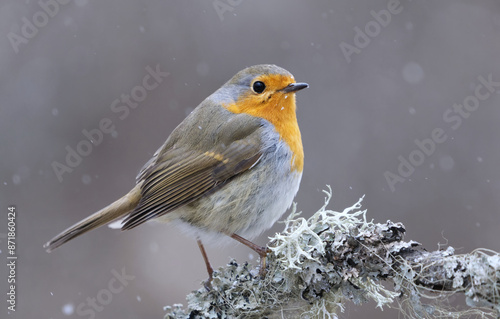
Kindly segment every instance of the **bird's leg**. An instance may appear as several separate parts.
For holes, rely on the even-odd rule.
[[[208,259],[204,246],[199,238],[197,238],[197,243],[205,262],[206,268],[209,275],[209,278],[204,283],[204,285],[207,290],[208,291],[212,290],[212,287],[211,282],[213,278],[213,269]]]
[[[266,274],[266,259],[267,253],[272,252],[266,247],[259,246],[248,240],[234,233],[233,234],[229,236],[250,248],[256,252],[260,257],[260,269],[259,273],[263,278]]]

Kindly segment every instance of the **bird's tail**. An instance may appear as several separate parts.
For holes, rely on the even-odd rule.
[[[137,184],[131,191],[121,198],[111,204],[88,217],[72,226],[56,236],[44,245],[47,251],[50,252],[68,241],[85,233],[95,228],[99,227],[123,216],[132,211],[139,203],[141,196],[141,191],[140,184]]]

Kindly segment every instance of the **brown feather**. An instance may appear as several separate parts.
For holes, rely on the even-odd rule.
[[[227,182],[233,177],[247,170],[257,162],[262,153],[259,143],[246,141],[237,141],[228,146],[225,151],[220,153],[212,152],[189,152],[188,157],[178,161],[173,160],[166,163],[161,163],[149,168],[149,174],[144,176],[141,201],[134,211],[130,213],[124,221],[123,230],[131,229],[151,219],[159,217],[179,207],[195,200]]]
[[[49,252],[50,252],[68,241],[89,231],[124,216],[135,208],[139,202],[140,198],[140,188],[142,183],[139,183],[127,194],[121,198],[97,212],[65,230],[45,244],[44,247]]]

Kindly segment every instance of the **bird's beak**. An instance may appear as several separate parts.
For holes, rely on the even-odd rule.
[[[287,93],[296,92],[305,88],[307,88],[310,86],[306,83],[291,83],[280,91]]]

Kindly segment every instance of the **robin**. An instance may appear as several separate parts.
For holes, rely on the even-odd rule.
[[[177,127],[137,175],[135,187],[123,197],[67,229],[44,245],[48,253],[70,240],[93,229],[121,218],[121,230],[128,230],[153,219],[163,222],[175,222],[195,237],[206,264],[210,283],[213,271],[201,240],[211,239],[219,241],[228,236],[251,248],[260,256],[262,274],[265,270],[266,248],[257,245],[248,240],[254,238],[273,225],[290,206],[298,190],[303,170],[304,156],[300,130],[297,122],[295,93],[309,86],[305,83],[297,83],[291,73],[276,65],[256,65],[242,70],[195,108]]]

